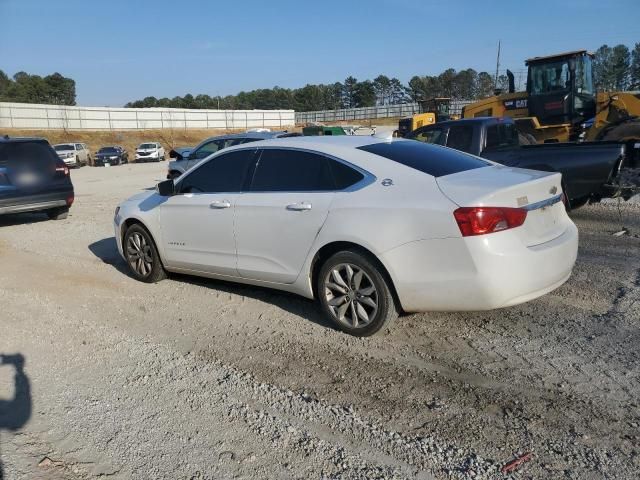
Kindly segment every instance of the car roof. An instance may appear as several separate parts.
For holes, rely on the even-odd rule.
[[[352,153],[359,147],[377,143],[400,142],[414,141],[413,140],[395,139],[389,137],[361,135],[342,135],[338,136],[308,136],[288,137],[268,139],[226,148],[225,151],[247,148],[275,147],[307,149],[330,154],[338,155]]]
[[[27,142],[44,142],[48,143],[47,139],[40,137],[10,137],[7,135],[2,135],[0,138],[0,143],[4,143]]]
[[[449,120],[440,122],[422,127],[419,127],[422,129],[427,127],[431,127],[433,128],[449,126],[453,125],[485,123],[502,123],[509,124],[514,123],[512,117],[476,117],[472,118],[467,118],[455,120]]]
[[[281,135],[285,135],[291,133],[286,131],[270,131],[268,132],[246,132],[226,134],[209,137],[202,141],[198,145],[214,140],[218,140],[240,138],[270,139],[277,138]]]

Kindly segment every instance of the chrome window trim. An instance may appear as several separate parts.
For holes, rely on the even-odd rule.
[[[213,159],[228,153],[243,151],[255,151],[256,154],[261,154],[258,150],[262,151],[267,149],[290,150],[299,151],[323,156],[343,164],[357,171],[363,175],[362,179],[354,184],[344,189],[320,190],[296,190],[292,191],[279,190],[261,191],[245,190],[221,192],[206,192],[178,193],[175,195],[213,195],[224,194],[271,193],[302,193],[353,192],[364,188],[376,182],[377,177],[368,171],[347,161],[329,154],[310,149],[296,147],[268,146],[254,147],[244,148],[222,149],[199,161],[198,164],[187,171],[185,176],[181,183],[204,165]],[[252,173],[254,173],[259,163],[259,156]],[[250,142],[247,146],[251,145]]]

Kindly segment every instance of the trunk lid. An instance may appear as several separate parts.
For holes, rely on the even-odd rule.
[[[497,207],[523,208],[528,211],[526,220],[522,226],[516,228],[524,244],[531,246],[547,242],[559,236],[565,231],[567,217],[562,198],[561,177],[559,173],[537,171],[500,166],[492,166],[462,172],[436,178],[436,182],[445,196],[458,205],[464,207],[486,206]]]

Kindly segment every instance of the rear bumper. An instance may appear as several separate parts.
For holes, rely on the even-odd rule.
[[[9,214],[49,210],[55,208],[69,207],[68,200],[69,198],[73,199],[74,194],[73,190],[46,194],[27,196],[29,197],[18,197],[14,199],[0,202],[0,214]]]
[[[485,236],[416,241],[396,248],[384,254],[381,259],[390,272],[403,309],[408,312],[421,311],[470,311],[487,310],[516,305],[539,297],[562,285],[570,276],[577,256],[578,240],[577,227],[569,220],[563,234],[548,242],[530,247],[523,245],[516,232],[506,231]]]

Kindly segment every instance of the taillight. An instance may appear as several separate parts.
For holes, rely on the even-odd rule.
[[[66,201],[67,207],[71,207],[74,201],[74,195],[73,193],[68,196],[67,195]]]
[[[56,172],[64,172],[62,173],[66,176],[69,175],[69,170],[67,166],[66,165],[64,166],[57,166],[55,169]]]
[[[481,235],[501,231],[520,226],[524,223],[528,211],[520,208],[496,207],[462,207],[454,210],[454,216],[463,236],[470,236]]]

